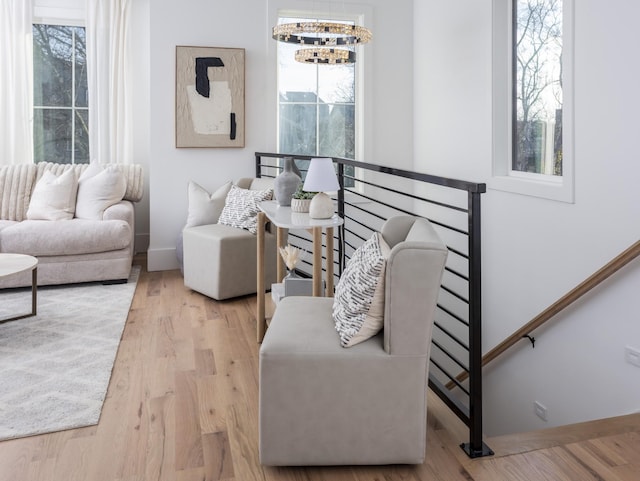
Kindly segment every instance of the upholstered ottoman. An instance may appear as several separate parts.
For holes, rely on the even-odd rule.
[[[215,299],[219,300],[256,293],[257,280],[257,253],[256,236],[247,230],[220,224],[210,224],[183,229],[184,257],[184,282],[185,286]],[[276,280],[276,236],[268,232],[265,236],[265,285],[269,288]]]

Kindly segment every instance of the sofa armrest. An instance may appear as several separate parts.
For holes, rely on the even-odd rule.
[[[130,252],[132,256],[135,252],[135,213],[133,203],[127,200],[123,200],[105,209],[103,216],[103,220],[124,220],[129,224],[131,232]]]
[[[103,216],[103,220],[123,220],[127,222],[133,229],[134,225],[134,208],[132,202],[123,200],[109,207],[104,211]]]

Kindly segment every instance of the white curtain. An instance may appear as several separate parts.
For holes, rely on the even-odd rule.
[[[86,26],[87,44],[87,63],[89,102],[89,140],[91,161],[106,163],[132,163],[133,159],[130,57],[130,0],[87,0],[87,22]]]
[[[0,0],[0,60],[1,64],[0,69],[0,165],[7,165],[33,162],[33,131],[32,127],[33,113],[33,57],[32,32],[33,10],[32,0]]]

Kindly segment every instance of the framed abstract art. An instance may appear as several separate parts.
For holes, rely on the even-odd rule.
[[[245,115],[244,98],[245,76],[245,50],[238,48],[176,46],[176,110],[175,114],[176,148],[245,147]]]

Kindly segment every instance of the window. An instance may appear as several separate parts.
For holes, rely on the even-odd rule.
[[[566,202],[574,202],[573,108],[573,0],[493,0],[493,89],[492,93],[493,113],[493,153],[492,178],[487,182],[488,188]]]
[[[356,124],[355,120],[356,102],[356,64],[327,65],[305,64],[296,62],[294,58],[295,51],[299,49],[299,45],[278,42],[278,151],[284,153],[328,157],[355,158],[356,140]],[[311,19],[280,17],[278,23],[288,23],[302,21],[315,21],[319,19]],[[353,174],[353,168],[346,166],[345,173]],[[324,19],[324,21],[337,21]]]
[[[562,176],[562,54],[563,50],[562,17],[562,0],[513,0],[513,48],[513,112],[512,125],[513,133],[512,146],[513,150],[512,171],[558,176]]]
[[[34,85],[34,162],[51,161],[62,163],[89,163],[88,108],[85,29],[83,27],[39,24],[33,24]]]

